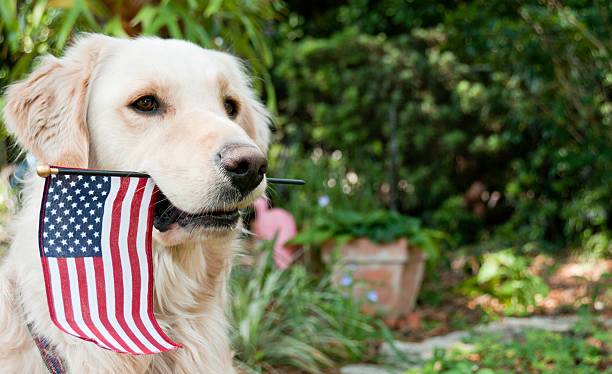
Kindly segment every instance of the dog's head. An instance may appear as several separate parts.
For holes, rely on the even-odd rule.
[[[264,192],[267,161],[264,155],[269,142],[268,113],[257,100],[239,61],[229,54],[203,49],[188,42],[153,38],[119,39],[97,35],[88,35],[79,39],[60,59],[50,56],[44,57],[39,66],[28,78],[9,87],[4,112],[5,123],[17,139],[42,162],[71,167],[142,171],[150,174],[162,193],[156,207],[155,225],[157,239],[170,246],[200,235],[224,235],[237,229],[239,225],[238,209],[245,207]]]

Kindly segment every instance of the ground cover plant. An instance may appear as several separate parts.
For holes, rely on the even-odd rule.
[[[232,324],[235,328],[232,335],[234,348],[241,366],[251,372],[280,372],[289,368],[299,369],[309,373],[319,373],[323,368],[335,366],[337,362],[363,361],[374,355],[376,344],[385,337],[385,327],[371,315],[363,314],[361,308],[363,303],[371,303],[367,299],[356,300],[352,296],[352,285],[339,285],[333,282],[330,273],[319,276],[310,275],[303,265],[295,265],[285,271],[276,268],[272,260],[272,244],[265,241],[254,255],[255,263],[247,266],[238,266],[233,270],[231,308]]]
[[[436,351],[433,358],[427,361],[422,368],[409,370],[405,374],[491,374],[536,373],[546,374],[561,373],[592,374],[599,373],[612,373],[612,330],[586,313],[570,332],[562,333],[532,329],[523,331],[517,338],[511,340],[496,334],[487,334],[472,338],[467,341],[472,347],[447,353],[441,350]]]

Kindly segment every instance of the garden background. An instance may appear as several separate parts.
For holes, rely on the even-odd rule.
[[[232,52],[246,59],[257,80],[253,81],[274,117],[274,142],[270,150],[270,175],[306,179],[305,187],[275,187],[270,190],[271,203],[294,214],[300,231],[300,258],[289,270],[279,271],[266,256],[253,266],[239,266],[234,275],[234,341],[240,365],[253,372],[322,371],[353,361],[378,361],[377,346],[392,339],[416,340],[512,315],[583,313],[591,330],[560,335],[575,365],[600,372],[612,368],[610,334],[594,317],[611,315],[612,223],[612,2],[568,0],[455,1],[401,0],[297,1],[291,0],[166,1],[0,0],[0,90],[30,72],[40,54],[59,54],[77,32],[90,31],[117,36],[155,35],[189,40],[204,47]],[[349,235],[384,241],[403,235],[422,246],[428,257],[425,279],[414,313],[392,321],[361,313],[363,306],[376,300],[352,300],[352,283],[337,285],[329,268],[320,262],[319,244],[326,239]],[[524,368],[486,357],[499,353],[484,351],[477,356],[438,356],[422,371],[468,373],[489,369],[493,372],[562,372],[558,358],[536,358]],[[9,167],[24,157],[3,129],[0,141],[0,164]],[[3,228],[18,204],[18,189],[2,185]],[[365,222],[356,233],[342,228],[343,222]],[[263,243],[257,249],[269,253],[271,245]],[[542,350],[558,351],[554,344]],[[464,362],[474,364],[461,372]]]

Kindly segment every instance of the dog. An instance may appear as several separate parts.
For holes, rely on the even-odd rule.
[[[53,324],[49,315],[37,241],[38,219],[44,180],[32,173],[24,179],[23,205],[12,227],[12,242],[0,265],[0,371],[7,373],[43,373],[48,372],[28,330],[28,323],[55,348],[72,373],[235,373],[226,317],[229,296],[227,286],[233,259],[240,248],[241,219],[238,212],[265,193],[270,116],[255,94],[245,68],[237,58],[227,53],[203,49],[189,42],[148,37],[121,39],[95,34],[83,34],[60,57],[46,56],[27,78],[7,88],[3,115],[6,126],[21,145],[42,163],[71,167],[145,172],[151,176],[161,192],[155,211],[153,238],[154,312],[160,326],[181,348],[159,354],[137,355],[115,353],[64,333]]]

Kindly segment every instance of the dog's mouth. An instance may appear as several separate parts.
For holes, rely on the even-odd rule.
[[[175,222],[181,227],[185,227],[189,226],[193,228],[230,229],[235,228],[240,217],[238,209],[209,211],[194,214],[185,212],[175,207],[160,190],[158,196],[155,206],[155,213],[153,223],[154,227],[161,232],[168,231]]]

